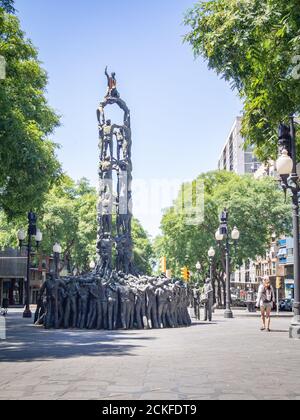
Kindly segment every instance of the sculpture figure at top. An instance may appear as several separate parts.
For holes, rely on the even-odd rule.
[[[116,98],[120,98],[120,96],[117,90],[117,86],[116,73],[112,72],[110,76],[108,72],[108,68],[106,65],[105,74],[107,78],[108,86],[108,88],[107,93],[105,97],[105,99],[109,98],[110,97]]]

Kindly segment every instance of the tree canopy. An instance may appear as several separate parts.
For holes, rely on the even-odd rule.
[[[298,0],[213,0],[207,1],[201,0],[186,14],[185,23],[191,29],[185,37],[185,41],[190,43],[196,57],[201,56],[208,62],[209,68],[214,70],[231,84],[232,88],[237,89],[244,103],[243,134],[249,143],[257,146],[257,154],[262,160],[266,160],[277,155],[277,131],[279,123],[286,120],[292,114],[299,113],[300,109],[300,4]]]
[[[14,0],[0,0],[0,8],[2,8],[5,12],[13,14],[14,12],[15,14]]]
[[[59,124],[59,117],[48,105],[45,95],[47,83],[47,74],[41,67],[36,49],[21,29],[19,21],[13,14],[13,1],[0,1],[0,55],[6,60],[6,78],[0,82],[0,206],[9,218],[17,217],[31,209],[36,209],[40,207],[44,197],[60,174],[60,166],[55,154],[56,145],[48,138]]]
[[[199,175],[198,182],[204,182],[204,215],[203,222],[197,225],[188,224],[185,211],[178,211],[178,207],[182,202],[182,194],[180,193],[173,206],[165,212],[161,224],[162,236],[156,239],[155,247],[158,258],[166,255],[169,268],[178,276],[180,276],[180,269],[186,265],[194,272],[196,264],[199,260],[203,268],[202,277],[207,275],[209,268],[208,250],[212,245],[217,252],[214,265],[216,281],[224,282],[225,266],[225,254],[223,248],[216,245],[215,234],[219,226],[219,215],[225,207],[229,210],[229,225],[230,231],[237,225],[241,235],[236,251],[232,252],[233,260],[233,269],[249,259],[254,259],[258,256],[264,256],[269,245],[274,231],[278,235],[290,233],[291,228],[290,207],[284,202],[284,198],[274,179],[268,178],[257,180],[250,175],[240,176],[233,173],[222,171],[215,171]],[[188,184],[187,189],[192,188],[192,184]]]

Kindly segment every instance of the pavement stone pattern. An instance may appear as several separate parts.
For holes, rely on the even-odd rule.
[[[0,340],[0,400],[161,400],[272,400],[300,400],[300,341],[288,339],[289,315],[274,319],[271,333],[260,332],[260,320],[255,316],[247,317],[237,314],[234,320],[225,320],[221,311],[216,311],[213,323],[195,322],[191,328],[137,331],[85,331],[71,330],[47,331],[42,328],[34,327],[29,320],[22,319],[20,312],[11,310],[7,319],[7,341]]]

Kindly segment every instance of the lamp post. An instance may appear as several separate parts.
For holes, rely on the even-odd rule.
[[[294,116],[290,116],[290,126],[280,124],[279,131],[279,146],[281,154],[277,161],[276,167],[281,179],[281,185],[285,193],[290,190],[292,194],[293,227],[294,253],[294,308],[293,306],[294,315],[289,332],[290,338],[296,338],[300,339],[300,259],[299,252],[300,248],[299,243],[299,196],[300,188],[298,183],[299,179],[297,172],[296,132]]]
[[[229,213],[226,208],[222,213],[220,219],[220,226],[215,236],[216,240],[220,243],[225,239],[226,268],[226,309],[224,315],[226,319],[233,319],[233,313],[231,309],[231,286],[230,277],[231,273],[230,266],[230,247],[231,249],[230,236],[234,243],[236,244],[240,237],[240,233],[235,226],[230,235],[228,226]]]
[[[59,243],[56,243],[53,247],[54,260],[55,268],[55,277],[58,278],[59,278],[59,270],[60,256],[62,252],[62,248]]]
[[[212,247],[211,247],[208,252],[208,254],[210,265],[210,278],[212,282],[213,280],[213,260],[215,256],[216,253],[214,248]]]
[[[40,230],[37,229],[37,218],[36,214],[31,211],[28,214],[28,243],[24,244],[26,237],[26,233],[22,228],[18,233],[18,237],[20,249],[23,247],[27,247],[27,267],[26,282],[25,305],[25,309],[23,313],[23,318],[31,318],[32,314],[30,308],[30,285],[31,263],[31,255],[33,246],[32,242],[32,238],[34,238],[36,242],[35,246],[38,250],[39,245],[42,240],[43,236]]]

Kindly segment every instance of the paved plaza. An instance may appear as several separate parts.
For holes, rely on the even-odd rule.
[[[47,331],[41,328],[33,327],[29,321],[21,319],[21,312],[11,310],[7,320],[7,341],[0,341],[0,361],[1,365],[0,388],[0,399],[77,399],[90,400],[105,399],[109,400],[172,399],[300,399],[300,341],[293,341],[288,338],[289,317],[274,319],[272,333],[263,333],[259,331],[260,323],[257,317],[238,316],[233,320],[224,320],[221,312],[216,313],[214,323],[194,323],[191,328],[139,331]]]

